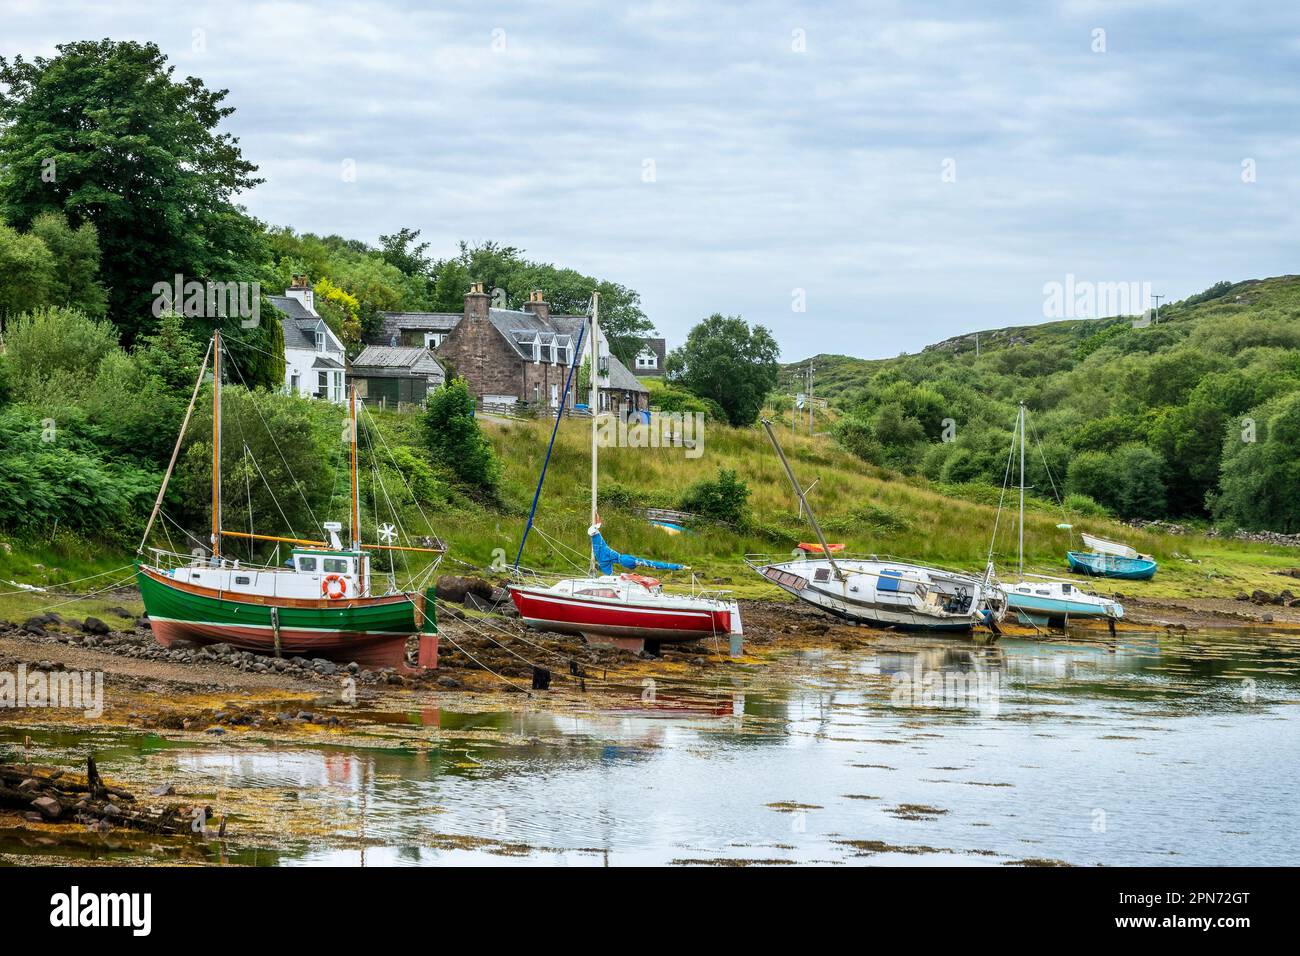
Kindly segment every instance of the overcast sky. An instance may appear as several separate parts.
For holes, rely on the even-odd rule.
[[[445,256],[461,238],[515,244],[530,255],[632,286],[671,347],[712,311],[737,314],[773,329],[788,361],[822,351],[885,357],[975,329],[1044,321],[1045,282],[1142,282],[1173,300],[1216,282],[1300,272],[1300,4],[1207,2],[845,3],[608,3],[302,3],[50,2],[0,0],[0,54],[51,55],[60,41],[106,37],[156,41],[184,73],[230,90],[228,125],[268,182],[242,198],[253,214],[269,223],[375,241],[380,234],[414,226]]]

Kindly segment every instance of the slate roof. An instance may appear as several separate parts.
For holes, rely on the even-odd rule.
[[[638,380],[621,362],[618,358],[612,354],[608,355],[609,384],[601,386],[605,388],[649,394],[649,389]]]
[[[661,337],[650,337],[641,339],[642,345],[642,349],[651,351],[658,357],[658,366],[656,371],[663,372],[666,362],[666,339]]]
[[[387,345],[395,335],[400,338],[400,330],[418,330],[424,332],[449,332],[456,327],[463,317],[462,313],[396,312],[379,312],[382,321],[380,329],[372,338],[376,344]]]
[[[313,362],[313,369],[336,369],[341,370],[344,368],[343,364],[324,355],[319,355]]]
[[[431,375],[436,376],[445,375],[442,367],[428,349],[416,347],[367,346],[352,362],[353,375],[364,377],[376,373],[389,376],[402,375],[424,378]]]
[[[312,314],[297,298],[285,296],[267,296],[268,300],[285,316],[281,321],[286,348],[316,351],[314,331],[322,321],[321,317]],[[342,364],[328,367],[343,368]]]

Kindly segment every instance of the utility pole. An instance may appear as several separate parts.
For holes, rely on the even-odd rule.
[[[1152,296],[1155,302],[1155,308],[1154,323],[1159,325],[1159,307],[1160,301],[1166,296],[1162,295],[1153,295]]]
[[[813,435],[814,424],[813,409],[813,380],[814,368],[810,360],[807,372],[807,398],[809,409],[809,437]]]

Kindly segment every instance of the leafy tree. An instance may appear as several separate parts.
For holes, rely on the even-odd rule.
[[[460,379],[452,379],[427,396],[424,424],[426,444],[435,460],[450,469],[463,484],[494,496],[500,472],[500,464],[490,443],[482,433],[474,414],[474,400],[466,382]]]
[[[49,249],[37,235],[20,233],[0,220],[0,320],[48,304],[55,281],[55,265]]]
[[[426,253],[430,246],[429,242],[417,243],[421,230],[403,227],[394,235],[380,235],[380,248],[383,259],[406,275],[425,277],[429,275],[432,263]]]
[[[667,363],[669,380],[684,387],[696,395],[713,400],[722,408],[733,427],[755,423],[769,393],[777,384],[779,348],[768,330],[760,325],[751,329],[739,316],[724,316],[716,313],[692,328],[685,344],[670,354]]]
[[[715,479],[703,479],[691,485],[683,494],[680,507],[701,517],[726,524],[738,529],[746,527],[749,520],[747,503],[751,493],[746,483],[731,469],[720,469]]]
[[[99,366],[106,356],[118,349],[116,329],[106,321],[97,321],[76,310],[59,308],[42,308],[10,321],[5,334],[7,351],[6,360],[15,400],[36,405],[64,404],[87,392]]]
[[[1290,533],[1300,532],[1300,496],[1295,492],[1300,485],[1300,391],[1278,398],[1250,412],[1255,424],[1254,436],[1235,427],[1230,428],[1223,444],[1220,490],[1210,495],[1210,507],[1215,519],[1242,527]]]
[[[1166,514],[1165,464],[1157,453],[1142,445],[1127,445],[1110,452],[1090,451],[1075,456],[1068,469],[1067,486],[1070,493],[1085,495],[1125,518],[1155,518]]]
[[[23,227],[44,212],[64,212],[75,229],[87,221],[95,225],[103,258],[100,274],[109,294],[109,314],[129,344],[141,330],[153,298],[152,285],[180,273],[188,278],[227,281],[251,276],[251,263],[261,261],[257,226],[232,202],[233,195],[258,183],[255,166],[243,159],[236,138],[215,130],[234,110],[223,105],[227,90],[209,91],[197,77],[177,81],[156,44],[107,40],[61,44],[55,57],[0,59],[0,215]]]
[[[92,317],[105,316],[107,300],[105,292],[98,279],[101,257],[96,229],[90,222],[84,222],[76,229],[71,228],[63,212],[47,212],[34,217],[29,234],[40,239],[49,250],[53,266],[47,297],[47,304],[79,309]]]

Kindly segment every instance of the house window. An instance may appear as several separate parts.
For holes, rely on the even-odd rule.
[[[533,390],[532,401],[535,403],[540,400],[540,384],[535,382],[533,386]]]
[[[441,343],[444,337],[442,333],[424,333],[424,343],[426,348],[432,350],[437,348]]]
[[[324,331],[316,330],[315,335],[316,351],[321,352],[326,351],[326,337]]]
[[[557,361],[559,364],[567,366],[569,364],[568,351],[567,346],[557,346]]]
[[[292,373],[290,379],[290,394],[298,394],[300,390],[300,374],[296,373]]]
[[[318,371],[316,398],[329,398],[329,373],[325,371]]]
[[[334,402],[339,402],[343,401],[344,395],[344,376],[342,371],[333,372],[333,389],[332,398]]]
[[[539,340],[534,340],[532,344],[533,362],[541,362],[541,345]]]
[[[650,352],[640,352],[636,358],[636,367],[639,369],[653,369],[657,368],[657,355]]]

